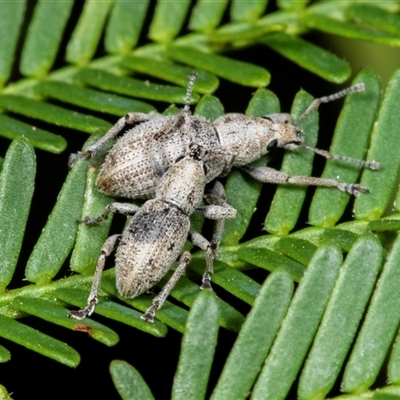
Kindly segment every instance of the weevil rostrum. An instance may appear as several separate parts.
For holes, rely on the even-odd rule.
[[[70,155],[70,167],[78,159],[92,157],[109,140],[115,137],[128,125],[134,125],[116,143],[105,157],[96,182],[99,191],[112,196],[118,197],[150,199],[141,208],[127,203],[111,203],[100,217],[86,217],[81,221],[89,225],[106,219],[109,212],[117,212],[134,216],[122,234],[109,237],[101,250],[87,307],[78,311],[71,311],[68,316],[79,319],[92,314],[97,300],[97,293],[106,257],[116,248],[116,278],[118,291],[125,297],[133,298],[154,286],[166,273],[179,257],[179,264],[172,276],[142,318],[152,321],[156,310],[160,308],[190,260],[190,253],[180,254],[187,238],[206,252],[206,271],[203,277],[202,288],[211,288],[210,281],[212,265],[222,233],[225,219],[234,218],[237,212],[226,201],[222,185],[216,181],[211,194],[207,196],[208,206],[200,206],[206,184],[229,173],[232,167],[239,167],[255,179],[266,183],[307,185],[333,187],[357,196],[361,192],[368,193],[368,189],[358,184],[342,183],[334,179],[326,179],[313,177],[291,176],[269,167],[251,167],[247,165],[278,147],[293,151],[302,147],[330,159],[335,159],[373,169],[380,169],[379,162],[358,160],[307,146],[303,141],[298,125],[311,111],[318,108],[321,103],[326,103],[365,89],[365,84],[358,84],[326,97],[315,99],[294,124],[289,114],[274,114],[259,118],[236,113],[226,114],[211,122],[202,117],[191,115],[189,104],[196,73],[190,75],[185,107],[176,115],[166,117],[158,113],[129,113],[118,121],[103,137],[85,152]],[[215,233],[211,243],[198,233],[190,231],[189,215],[196,211],[217,222]]]

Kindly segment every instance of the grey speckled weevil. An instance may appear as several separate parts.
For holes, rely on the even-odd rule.
[[[116,277],[118,290],[124,297],[136,297],[156,284],[179,257],[179,264],[171,278],[144,315],[144,319],[151,321],[190,261],[190,255],[187,251],[181,255],[182,248],[187,238],[206,252],[207,266],[203,279],[202,288],[210,288],[210,275],[212,271],[212,263],[222,234],[224,219],[235,217],[236,211],[226,202],[222,185],[216,181],[212,194],[206,197],[211,204],[200,207],[206,184],[218,177],[228,174],[233,166],[241,168],[257,180],[268,183],[309,185],[334,187],[355,195],[369,190],[357,184],[341,183],[334,179],[325,179],[313,177],[291,176],[269,167],[250,167],[249,164],[278,147],[293,150],[302,147],[328,158],[361,165],[373,169],[380,169],[379,163],[354,159],[307,146],[302,140],[301,133],[297,126],[311,111],[318,108],[320,104],[338,99],[350,93],[365,90],[364,84],[358,84],[332,95],[315,99],[298,120],[293,123],[289,114],[272,114],[261,118],[232,113],[222,116],[213,122],[191,114],[189,105],[196,74],[190,76],[185,106],[177,115],[165,116],[155,112],[147,114],[129,113],[118,121],[100,140],[83,153],[71,154],[70,167],[78,159],[92,157],[109,140],[115,137],[128,125],[134,125],[116,143],[107,154],[101,167],[97,181],[97,188],[103,193],[118,197],[150,199],[140,208],[127,203],[111,203],[100,217],[86,217],[81,221],[89,225],[106,219],[109,212],[117,212],[134,216],[122,235],[112,235],[102,247],[87,307],[82,310],[69,312],[70,317],[81,319],[93,312],[97,299],[97,293],[106,257],[116,248]],[[218,220],[216,231],[211,243],[198,233],[190,231],[189,216],[194,212],[200,212],[207,218]]]

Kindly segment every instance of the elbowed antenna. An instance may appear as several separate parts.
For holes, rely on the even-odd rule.
[[[340,160],[349,163],[357,165],[361,165],[363,167],[369,168],[373,170],[377,170],[381,167],[379,162],[373,161],[368,161],[360,160],[345,156],[339,155],[334,155],[327,151],[315,148],[302,143],[298,147],[303,147],[307,149],[328,159]]]
[[[356,92],[364,91],[366,87],[364,83],[358,83],[358,84],[342,90],[338,92],[331,95],[315,99],[305,111],[298,119],[294,126],[298,126],[301,121],[311,112],[319,107],[321,103],[327,103],[341,98],[351,93]]]
[[[298,126],[301,121],[311,112],[319,107],[323,103],[327,103],[341,98],[351,93],[357,92],[364,91],[366,87],[364,83],[359,83],[355,85],[340,91],[331,95],[315,99],[305,111],[299,118],[293,126]],[[373,161],[367,161],[354,159],[350,157],[339,155],[333,155],[327,151],[315,148],[302,143],[298,147],[303,147],[307,149],[328,159],[334,159],[343,161],[349,163],[376,170],[380,169],[380,163]]]

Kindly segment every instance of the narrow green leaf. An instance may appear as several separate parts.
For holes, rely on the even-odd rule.
[[[0,383],[0,399],[3,400],[12,400],[12,399],[6,388],[2,385]]]
[[[101,70],[91,69],[84,69],[79,72],[77,77],[87,84],[104,90],[125,95],[153,100],[162,101],[170,103],[185,104],[186,96],[186,89],[168,85],[154,84],[127,77],[121,77]],[[200,97],[195,93],[192,93],[192,102],[196,102]]]
[[[67,143],[63,137],[54,134],[9,117],[5,115],[0,115],[0,135],[12,140],[20,138],[23,136],[30,142],[32,146],[47,151],[58,154],[65,150]]]
[[[3,86],[10,76],[15,57],[15,53],[25,10],[26,4],[25,0],[13,2],[3,2],[2,7],[2,16],[0,19],[0,86]]]
[[[374,382],[383,364],[399,324],[400,318],[400,295],[399,291],[400,281],[400,270],[398,267],[398,261],[400,257],[400,238],[397,238],[384,266],[369,306],[361,331],[358,336],[356,343],[346,367],[341,387],[343,392],[348,392],[361,393],[367,390]],[[391,360],[389,364],[389,378],[391,382],[399,382],[399,376],[395,377],[392,367],[394,365]]]
[[[86,171],[89,163],[96,162],[96,158],[93,160],[84,160],[76,162],[70,171],[58,196],[57,201],[27,263],[25,274],[27,279],[32,282],[42,284],[46,283],[56,275],[73,247],[78,227],[77,219],[81,216],[81,212],[83,205],[86,182]],[[89,139],[85,145],[84,149],[98,140],[97,136]]]
[[[102,280],[102,288],[112,295],[118,298],[127,304],[143,312],[145,312],[152,304],[153,296],[149,296],[143,295],[137,298],[131,299],[125,298],[118,293],[115,282],[115,270],[110,270],[103,273]],[[187,311],[177,306],[172,304],[167,300],[161,309],[156,312],[156,319],[176,330],[183,333],[185,329],[185,326],[188,313]]]
[[[264,12],[267,6],[268,0],[249,1],[233,0],[231,5],[230,14],[232,20],[238,21],[242,21],[255,22]]]
[[[270,74],[266,69],[246,62],[235,60],[216,54],[208,54],[200,51],[193,48],[181,46],[169,46],[166,52],[167,56],[181,63],[205,70],[225,79],[241,85],[255,87],[262,87],[267,86],[270,80]]]
[[[216,31],[212,32],[209,36],[209,40],[213,43],[222,43],[238,41],[238,42],[242,42],[246,40],[252,41],[257,39],[269,33],[284,30],[285,26],[281,24],[271,23],[256,24],[245,22],[235,22],[226,24],[220,28]]]
[[[297,261],[301,263],[302,265],[307,266],[315,253],[318,247],[306,240],[300,239],[295,237],[287,236],[280,238],[277,244],[277,249]]]
[[[396,230],[394,231],[400,230],[400,220],[396,218],[397,219],[384,219],[373,221],[371,221],[368,225],[370,230],[376,232],[382,232],[391,231]],[[397,217],[400,215],[398,214],[394,214],[389,217],[390,218]]]
[[[114,216],[111,214],[108,219],[92,226],[87,226],[83,223],[80,223],[78,228],[75,246],[71,258],[70,267],[73,271],[81,273],[93,273],[99,257],[101,248],[108,236],[108,233]],[[87,171],[86,189],[85,192],[83,206],[80,218],[84,218],[88,216],[94,217],[102,215],[106,206],[114,201],[112,198],[100,193],[96,186],[96,180],[99,170],[95,167],[89,167]]]
[[[397,334],[393,348],[391,352],[389,363],[387,368],[388,372],[387,373],[389,381],[394,384],[399,385],[400,383],[400,336],[398,332],[397,333]]]
[[[70,111],[58,106],[51,104],[34,100],[29,98],[13,95],[0,95],[0,107],[10,111],[30,117],[42,120],[56,125],[78,130],[92,134],[102,127],[107,128],[111,125],[108,122],[90,115],[86,115],[76,112]]]
[[[334,229],[328,229],[324,230],[320,238],[320,240],[324,241],[331,240],[336,242],[342,250],[348,252],[354,244],[357,239],[358,239],[359,235],[350,231],[344,229],[336,228]]]
[[[105,47],[108,53],[126,54],[130,52],[136,45],[140,35],[145,19],[149,4],[148,0],[129,2],[122,0],[116,0],[115,4],[113,8],[106,28],[105,37]]]
[[[132,309],[111,301],[100,299],[95,309],[96,314],[104,316],[109,319],[115,320],[153,335],[157,337],[164,337],[167,332],[167,327],[163,324],[157,321],[153,323],[149,323],[141,319],[142,314]],[[88,292],[83,290],[77,289],[60,288],[55,291],[55,296],[62,301],[77,307],[83,308],[87,305]],[[93,321],[87,318],[81,322],[90,324],[95,321]],[[75,320],[68,319],[74,322],[71,327],[73,330],[75,325],[81,325]],[[63,315],[65,316],[68,314],[64,308]]]
[[[236,170],[230,173],[225,186],[226,196],[230,204],[237,210],[237,214],[236,218],[225,222],[225,228],[221,242],[224,245],[234,245],[238,243],[246,231],[255,209],[262,185],[262,183],[255,180]],[[258,89],[250,101],[245,114],[252,116],[259,117],[270,114],[278,113],[280,108],[279,101],[274,93],[265,89]],[[266,164],[266,158],[263,157],[251,165],[255,166],[261,166]]]
[[[183,66],[171,63],[165,60],[160,60],[130,55],[132,56],[125,57],[122,62],[123,66],[129,68],[147,75],[153,76],[186,88],[188,84],[188,77],[193,72],[193,68]],[[212,74],[201,70],[196,72],[198,73],[193,90],[199,93],[206,94],[212,93],[219,87],[219,80]]]
[[[311,28],[327,33],[344,37],[346,38],[364,40],[386,45],[400,47],[400,40],[399,36],[375,29],[367,28],[361,25],[338,20],[319,13],[309,13],[302,16],[302,22],[306,24]]]
[[[214,263],[214,273],[212,276],[212,282],[216,284],[243,301],[251,305],[253,304],[255,299],[258,294],[260,289],[260,285],[252,279],[247,276],[243,273],[235,269],[230,267],[226,264],[217,260]],[[204,260],[194,260],[189,264],[189,268],[195,271],[198,275],[202,276],[204,272],[205,268]]]
[[[317,250],[308,267],[296,291],[280,330],[253,390],[252,399],[282,399],[286,397],[301,367],[314,337],[337,278],[342,261],[342,254],[337,246],[333,244],[326,244]]]
[[[9,361],[11,358],[11,353],[4,347],[0,345],[0,363],[3,363]],[[1,394],[0,397],[1,399]]]
[[[259,42],[266,45],[303,68],[331,82],[338,83],[342,83],[349,78],[351,71],[349,64],[332,53],[301,38],[289,35],[283,32],[269,34],[257,40]]]
[[[390,80],[379,113],[378,119],[373,128],[370,148],[368,154],[368,159],[378,161],[381,165],[381,169],[378,171],[365,170],[362,176],[361,184],[370,190],[369,196],[361,196],[356,200],[354,209],[356,218],[371,220],[377,219],[384,213],[390,202],[393,190],[397,178],[400,165],[400,152],[398,151],[399,135],[400,115],[397,111],[400,100],[400,69],[397,69]]]
[[[226,245],[236,245],[245,233],[255,210],[262,184],[256,180],[246,177],[245,174],[234,169],[229,175],[225,185],[226,196],[231,206],[237,210],[237,214],[235,219],[226,220],[224,232],[222,237],[221,244]],[[266,163],[265,158],[261,158],[255,165],[262,165]]]
[[[184,276],[182,276],[177,283],[171,293],[172,297],[191,308],[198,296],[201,290],[198,284],[192,282]],[[217,304],[220,311],[219,314],[219,325],[227,329],[238,332],[245,318],[233,307],[219,298],[217,298]],[[156,285],[161,288],[166,284],[172,273],[170,272]]]
[[[370,233],[361,237],[354,245],[350,251],[342,268],[319,329],[301,375],[299,384],[298,393],[299,398],[322,398],[330,391],[336,380],[347,353],[356,333],[360,321],[362,317],[380,269],[382,260],[382,248],[379,241]]]
[[[110,10],[114,3],[114,0],[111,0],[103,2],[93,2],[89,1],[85,3],[84,7],[78,22],[67,47],[66,59],[69,63],[83,65],[89,62],[95,53],[97,48]]]
[[[119,394],[123,400],[155,400],[150,389],[142,377],[136,369],[126,362],[119,360],[113,360],[110,365],[110,373],[114,384]]]
[[[80,356],[75,350],[66,344],[59,341],[32,328],[5,316],[0,315],[0,336],[23,346],[27,348],[59,362],[69,367],[76,367],[80,361]]]
[[[57,202],[28,261],[26,269],[26,277],[30,282],[46,283],[57,274],[73,246],[78,226],[77,219],[81,214],[85,185],[85,175],[87,165],[84,161],[76,164],[69,174],[62,188],[58,197]]]
[[[279,235],[287,235],[289,231],[293,229],[299,217],[306,193],[307,187],[296,185],[281,185],[277,189],[267,216],[265,222],[265,229],[270,232]],[[307,176],[311,175],[314,154],[306,149],[300,149],[295,152],[287,152],[284,157],[281,169],[281,171],[291,176]],[[318,134],[318,112],[312,112],[299,125],[303,132],[304,142],[308,145],[313,147],[316,145]],[[298,119],[311,103],[313,99],[310,95],[304,92],[300,92],[296,97],[294,101],[291,114],[294,122]]]
[[[61,43],[62,37],[74,3],[72,0],[54,1],[50,2],[43,0],[39,0],[35,7],[32,19],[25,40],[21,58],[20,69],[22,74],[32,77],[41,77],[47,74],[54,62]]]
[[[400,19],[399,15],[389,11],[373,5],[367,4],[350,4],[346,11],[347,15],[355,21],[364,23],[372,25],[372,26],[395,35],[400,36]]]
[[[96,340],[108,346],[113,346],[117,344],[119,340],[119,337],[116,332],[105,326],[92,320],[86,319],[82,322],[67,317],[67,311],[65,308],[39,298],[34,298],[19,296],[13,299],[13,306],[19,310],[42,319],[66,328],[87,333]]]
[[[210,95],[205,95],[201,97],[201,98],[195,109],[195,115],[199,115],[204,117],[213,122],[220,116],[224,115],[224,108],[222,104],[218,98],[214,96]]]
[[[275,94],[268,89],[260,88],[255,92],[250,101],[246,110],[246,114],[255,117],[262,117],[270,114],[279,113],[280,107],[279,100]]]
[[[300,11],[301,10],[307,5],[308,1],[309,0],[278,0],[277,3],[279,8],[286,10]]]
[[[290,302],[293,290],[293,283],[289,275],[282,271],[278,271],[270,275],[263,285],[243,326],[226,362],[218,382],[211,397],[212,400],[238,399],[244,399],[250,391],[255,380],[267,355],[278,330],[285,315]]]
[[[218,308],[214,293],[209,291],[204,291],[199,294],[189,314],[184,335],[182,341],[181,352],[176,373],[174,379],[171,398],[175,400],[182,399],[204,399],[206,392],[209,375],[213,359],[218,333]]]
[[[18,259],[22,243],[34,188],[34,183],[36,171],[36,158],[32,147],[29,142],[24,137],[13,142],[10,146],[6,154],[5,162],[0,177],[0,247],[1,251],[0,268],[0,292],[3,292],[12,279]]]
[[[190,0],[176,0],[172,2],[167,0],[158,0],[150,27],[149,32],[149,37],[153,40],[164,44],[168,43],[177,36],[181,29],[185,20],[191,3]]]
[[[365,153],[368,147],[371,133],[380,102],[381,86],[379,77],[370,69],[363,69],[351,84],[365,82],[366,90],[362,93],[354,93],[347,96],[336,127],[334,136],[330,150],[331,154],[341,155],[361,160],[365,158]],[[333,227],[341,217],[350,199],[350,194],[341,192],[335,189],[318,187],[314,196],[309,213],[309,220],[312,225],[326,227]],[[361,168],[356,165],[343,162],[339,160],[328,160],[321,178],[331,178],[351,184],[356,182]],[[360,197],[369,196],[361,193]]]
[[[384,387],[373,392],[372,400],[396,400],[400,395],[400,386],[390,385],[388,386]]]
[[[42,95],[59,100],[98,112],[109,113],[114,115],[121,116],[131,111],[147,113],[154,110],[154,107],[146,103],[140,101],[109,93],[106,93],[91,89],[61,82],[51,81],[41,81],[35,88],[36,91]]]
[[[219,25],[222,19],[225,10],[228,4],[228,0],[222,0],[215,2],[211,2],[208,0],[198,0],[195,5],[192,11],[189,22],[189,28],[192,30],[204,32],[210,32]]]
[[[292,259],[265,248],[259,248],[253,247],[249,248],[245,247],[240,247],[237,253],[239,258],[240,259],[247,262],[270,271],[283,270],[290,274],[291,278],[297,282],[302,279],[305,269],[303,265]]]

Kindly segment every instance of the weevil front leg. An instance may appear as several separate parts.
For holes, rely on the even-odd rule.
[[[83,218],[78,220],[78,222],[83,223],[88,226],[94,224],[95,224],[107,219],[110,212],[124,214],[122,215],[131,216],[133,215],[141,208],[133,204],[127,203],[122,203],[114,202],[106,206],[101,216],[93,217],[87,216]]]
[[[85,151],[71,154],[69,158],[68,165],[71,169],[72,166],[77,160],[92,157],[96,154],[103,145],[110,140],[115,137],[124,129],[126,125],[136,125],[134,124],[145,122],[153,118],[160,116],[160,114],[153,111],[147,114],[143,113],[138,113],[132,112],[127,114],[123,117],[118,120],[116,124],[111,127],[107,133],[94,144]]]
[[[334,187],[344,192],[347,192],[357,197],[361,192],[365,193],[369,193],[369,189],[358,184],[352,184],[342,183],[334,179],[329,179],[313,177],[297,176],[290,176],[287,174],[269,167],[252,167],[246,166],[241,168],[255,179],[264,183],[285,184],[306,185],[328,187]]]
[[[179,264],[169,280],[158,295],[154,299],[151,307],[149,307],[145,313],[141,318],[145,320],[150,322],[154,322],[154,318],[155,312],[161,308],[164,303],[166,299],[181,277],[185,271],[186,267],[190,263],[191,257],[190,253],[186,251],[180,256],[179,260]]]
[[[121,235],[117,234],[109,237],[104,244],[101,249],[101,253],[98,260],[95,272],[93,279],[91,290],[88,298],[88,302],[86,307],[82,309],[75,311],[71,311],[68,313],[68,317],[80,320],[88,316],[91,316],[93,312],[98,301],[97,297],[103,271],[106,259],[116,248],[120,239]]]

